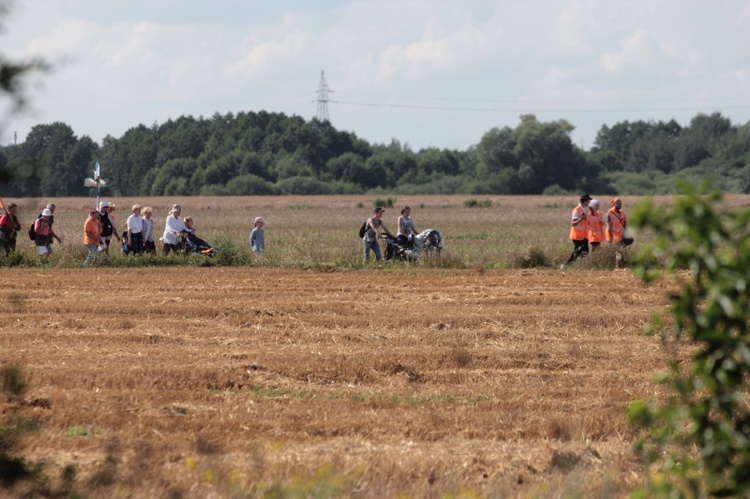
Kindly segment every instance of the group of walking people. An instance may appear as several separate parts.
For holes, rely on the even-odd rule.
[[[622,208],[622,200],[617,196],[610,201],[611,207],[604,216],[600,210],[600,202],[586,193],[579,197],[579,203],[572,211],[571,227],[569,237],[573,243],[574,248],[568,260],[562,267],[567,267],[580,257],[585,257],[590,251],[594,251],[605,241],[622,246],[626,246],[632,243],[632,239],[627,237],[627,217]]]
[[[100,254],[108,252],[112,241],[119,241],[124,254],[130,254],[155,253],[156,249],[154,238],[154,232],[155,224],[152,218],[152,208],[136,204],[132,206],[130,215],[125,222],[125,227],[121,234],[118,230],[113,212],[113,207],[108,201],[104,200],[99,203],[98,209],[91,209],[88,217],[84,223],[84,245],[88,250],[88,254],[84,262],[85,266]]]
[[[91,210],[84,226],[84,243],[89,253],[83,265],[88,263],[102,252],[108,252],[112,238],[121,240],[122,254],[139,255],[145,253],[156,254],[156,243],[154,239],[155,223],[152,217],[152,208],[136,204],[132,206],[132,213],[126,221],[126,229],[119,235],[110,205],[106,200],[100,203],[99,211]],[[193,218],[189,216],[181,218],[182,206],[174,203],[166,219],[164,232],[161,238],[163,254],[167,255],[171,252],[177,254],[184,252],[186,244],[200,253],[208,254],[214,251],[207,242],[197,237],[195,224]],[[265,221],[261,216],[254,219],[254,228],[250,236],[250,243],[254,253],[259,256],[264,256],[265,246],[263,228]]]
[[[82,264],[86,265],[103,253],[108,253],[113,241],[120,246],[123,254],[128,255],[156,254],[155,223],[152,217],[153,209],[136,204],[132,206],[130,215],[125,222],[122,232],[118,230],[114,214],[115,205],[103,199],[95,209],[90,209],[83,228],[83,243],[89,253]],[[166,218],[164,234],[160,239],[164,255],[183,252],[186,243],[198,248],[210,247],[206,242],[196,236],[196,228],[192,217],[181,218],[182,209],[179,204],[174,204]],[[38,255],[46,258],[53,252],[52,247],[54,240],[62,244],[62,239],[53,231],[55,204],[50,203],[39,214],[29,228],[29,236],[34,242]],[[16,214],[18,207],[16,203],[11,203],[0,217],[0,249],[4,250],[6,255],[15,251],[17,242],[17,234],[22,228]],[[256,216],[249,239],[250,246],[256,256],[263,257],[265,253],[264,218]]]
[[[120,241],[123,253],[136,255],[156,252],[156,243],[154,239],[155,223],[152,217],[153,209],[136,204],[132,206],[132,214],[127,218],[123,232],[118,232],[113,213],[114,206],[104,199],[96,209],[91,209],[84,225],[84,245],[89,250],[84,265],[89,263],[100,254],[108,252],[112,241]],[[572,211],[569,237],[575,247],[564,267],[596,250],[604,241],[626,247],[632,242],[627,233],[627,217],[622,208],[622,200],[618,197],[612,198],[610,208],[604,215],[600,210],[600,202],[587,194],[580,196],[579,203]],[[360,231],[363,245],[363,258],[366,263],[373,252],[376,262],[383,258],[378,238],[388,237],[404,243],[410,242],[417,233],[410,206],[404,206],[397,221],[398,233],[394,237],[382,221],[385,210],[377,206]],[[191,217],[180,218],[182,207],[175,203],[166,218],[165,229],[161,241],[164,255],[182,252],[186,235],[195,237],[195,226]],[[62,241],[53,229],[55,205],[50,203],[37,217],[29,231],[34,240],[38,255],[45,257],[52,253],[52,240]],[[11,203],[0,218],[0,247],[8,254],[16,249],[17,232],[22,228],[16,216],[17,204]],[[265,254],[265,241],[263,227],[266,223],[263,217],[255,217],[249,241],[253,251],[258,257]]]
[[[53,229],[54,219],[55,205],[50,202],[35,219],[29,228],[29,237],[34,241],[38,256],[46,257],[52,253],[52,244],[55,239],[60,243],[63,242]],[[21,231],[21,225],[16,214],[18,207],[16,203],[11,203],[0,218],[0,248],[4,250],[6,255],[10,254],[16,250],[18,232]]]

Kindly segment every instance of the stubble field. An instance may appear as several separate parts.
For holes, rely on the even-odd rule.
[[[668,361],[658,339],[639,334],[653,313],[667,305],[664,285],[643,286],[626,270],[573,267],[566,269],[514,269],[502,264],[532,244],[567,254],[566,225],[569,208],[542,208],[553,202],[544,198],[497,198],[485,212],[462,207],[460,197],[411,201],[418,228],[441,228],[455,265],[357,267],[341,263],[360,259],[358,241],[327,257],[304,252],[310,241],[294,242],[304,230],[325,232],[330,216],[340,225],[324,238],[345,240],[356,221],[369,211],[341,198],[298,199],[308,205],[262,206],[247,198],[233,201],[248,214],[268,217],[268,260],[243,267],[111,268],[66,268],[78,257],[64,223],[82,200],[62,201],[57,214],[66,244],[46,267],[0,270],[5,319],[0,326],[0,363],[21,366],[29,388],[22,398],[0,400],[4,428],[26,422],[16,451],[32,463],[44,462],[45,475],[58,488],[64,467],[76,470],[71,486],[83,496],[152,497],[397,497],[620,497],[642,482],[642,470],[631,448],[637,435],[624,416],[630,401],[661,394],[653,377]],[[202,197],[192,213],[199,228],[216,224],[240,225],[229,206],[220,209]],[[498,234],[527,234],[529,226],[537,237],[501,239]],[[485,234],[480,238],[451,238],[451,234]],[[4,492],[13,497],[29,484]]]

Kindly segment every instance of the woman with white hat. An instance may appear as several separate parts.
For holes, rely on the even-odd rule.
[[[181,210],[181,206],[178,204],[174,204],[166,220],[165,229],[162,240],[163,242],[163,249],[164,255],[168,255],[170,251],[178,253],[182,250],[182,241],[180,237],[182,232],[187,230],[182,218],[180,218]]]
[[[39,255],[47,257],[52,251],[50,244],[52,238],[56,238],[60,244],[62,242],[52,229],[50,218],[53,214],[49,208],[45,208],[40,217],[35,220],[34,227],[34,231],[36,235],[34,241]]]

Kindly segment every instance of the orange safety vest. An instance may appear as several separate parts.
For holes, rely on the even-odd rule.
[[[588,216],[589,227],[588,240],[592,243],[600,243],[605,240],[605,236],[603,226],[603,216],[601,212],[597,210],[593,215],[590,210]]]
[[[580,241],[588,238],[588,220],[585,212],[581,205],[577,205],[572,211],[572,216],[574,220],[578,214],[578,218],[583,218],[576,226],[571,226],[570,235],[570,239]]]
[[[614,207],[607,212],[607,222],[609,226],[609,230],[607,232],[607,241],[621,242],[623,238],[623,233],[627,223],[625,212],[621,210],[619,214]]]

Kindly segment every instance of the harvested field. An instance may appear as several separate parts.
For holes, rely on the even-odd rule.
[[[642,470],[631,449],[637,435],[624,416],[630,401],[660,394],[653,377],[667,361],[658,339],[638,334],[654,312],[666,305],[664,283],[645,287],[626,270],[394,269],[341,270],[331,266],[315,271],[250,266],[245,268],[5,269],[0,273],[5,319],[0,327],[0,363],[21,365],[30,387],[22,401],[2,400],[2,418],[20,414],[39,426],[22,434],[18,452],[33,462],[45,460],[45,472],[55,481],[64,465],[76,467],[75,491],[90,497],[241,497],[270,495],[372,497],[413,496],[541,497],[622,496],[642,481]]]

